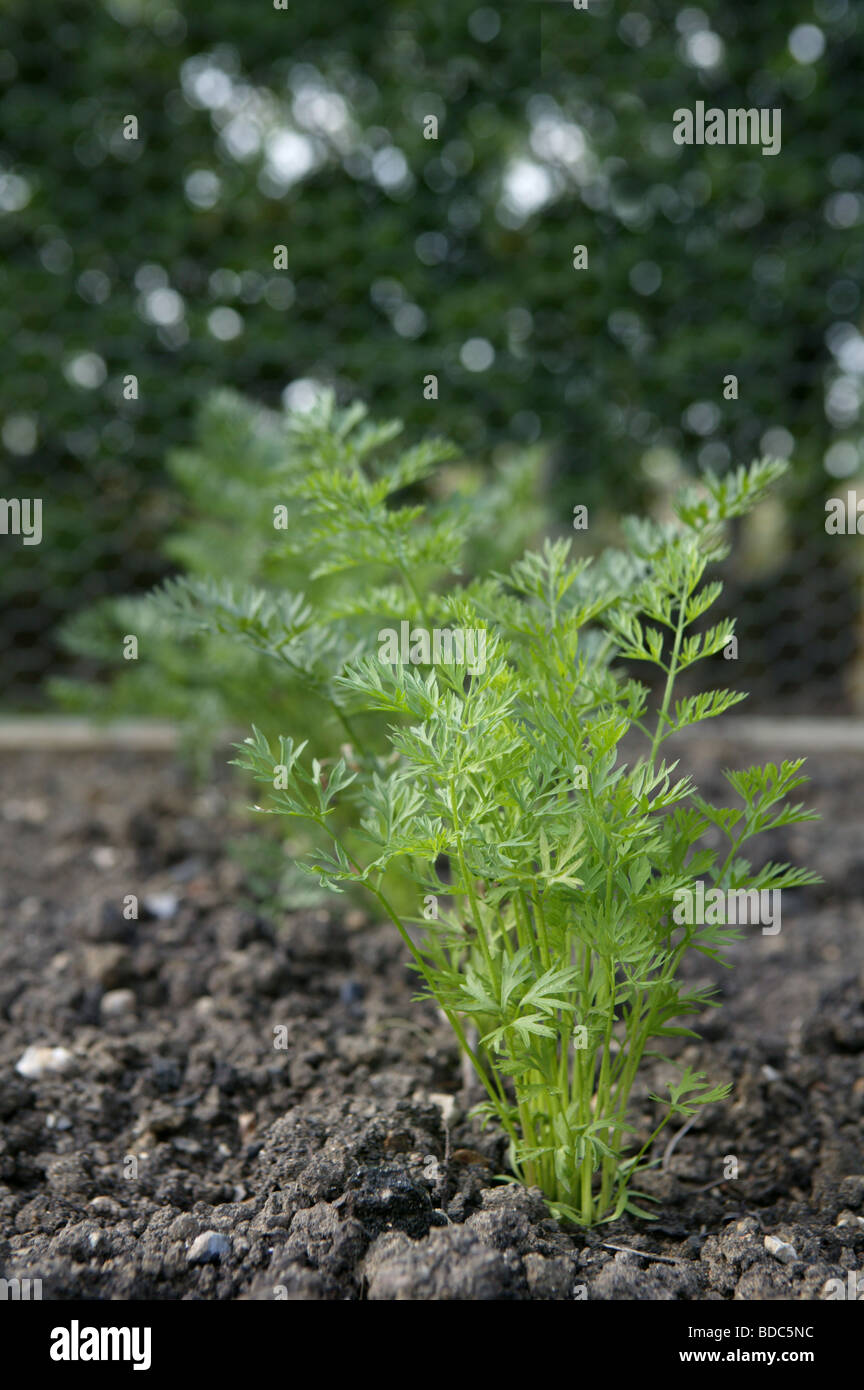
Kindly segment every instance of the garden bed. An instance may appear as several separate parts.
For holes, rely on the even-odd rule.
[[[731,972],[704,960],[689,973],[716,980],[724,1003],[694,1024],[704,1040],[677,1046],[694,1066],[734,1086],[729,1101],[704,1110],[640,1187],[659,1199],[656,1222],[622,1220],[586,1233],[551,1220],[539,1195],[494,1181],[507,1164],[501,1136],[466,1119],[461,1066],[448,1028],[432,1005],[411,1002],[417,986],[395,929],[341,900],[283,916],[260,909],[226,845],[250,829],[241,811],[245,790],[226,771],[205,791],[191,786],[168,753],[113,750],[3,753],[0,786],[3,927],[0,946],[0,1275],[41,1280],[45,1299],[739,1299],[825,1299],[827,1281],[864,1269],[864,1007],[864,815],[856,769],[846,753],[820,751],[810,760],[808,798],[824,819],[776,834],[759,851],[818,869],[826,884],[784,894],[782,932],[770,937],[751,927],[731,951]],[[719,768],[757,760],[722,736],[687,740],[684,754],[708,795],[722,792]],[[647,1129],[651,1068],[635,1096],[634,1121]],[[758,750],[760,760],[805,752],[788,741]],[[764,1239],[773,1234],[795,1251],[770,1253]],[[129,894],[140,901],[137,921],[122,915]]]

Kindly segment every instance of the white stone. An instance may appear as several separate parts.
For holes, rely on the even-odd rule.
[[[103,1019],[115,1018],[135,1012],[136,1000],[134,992],[129,989],[115,989],[105,993],[100,1002],[100,1013]]]
[[[791,1263],[798,1259],[798,1254],[792,1245],[773,1235],[764,1237],[764,1247],[772,1256],[782,1263],[786,1264]]]
[[[231,1244],[229,1238],[223,1234],[211,1230],[204,1232],[197,1237],[188,1252],[187,1257],[187,1262],[200,1264],[217,1262],[231,1253]]]
[[[18,1073],[28,1079],[36,1080],[46,1076],[67,1074],[74,1066],[74,1057],[68,1050],[60,1046],[54,1047],[41,1044],[33,1044],[26,1049],[15,1068]]]

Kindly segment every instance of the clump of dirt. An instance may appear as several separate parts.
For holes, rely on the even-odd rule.
[[[243,798],[227,776],[202,794],[165,758],[132,753],[76,754],[59,759],[31,752],[7,757],[0,779],[0,909],[0,1275],[41,1280],[44,1299],[694,1300],[828,1298],[864,1265],[864,1074],[863,819],[854,768],[821,755],[810,797],[826,820],[778,834],[769,855],[819,868],[828,885],[786,895],[779,935],[752,934],[734,947],[732,972],[704,962],[689,969],[720,986],[723,1007],[694,1022],[703,1041],[684,1040],[678,1055],[734,1089],[730,1100],[701,1114],[640,1185],[658,1200],[656,1222],[622,1220],[587,1234],[555,1223],[538,1193],[496,1181],[507,1165],[502,1138],[467,1119],[458,1054],[435,1007],[411,1002],[417,985],[394,929],[353,908],[268,915],[256,903],[225,845],[248,827],[237,809]],[[687,750],[708,782],[741,755],[716,742]],[[647,1075],[634,1100],[635,1123],[648,1122],[657,1075]]]

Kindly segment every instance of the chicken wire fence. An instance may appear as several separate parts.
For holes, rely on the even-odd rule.
[[[823,534],[821,497],[861,472],[864,442],[858,435],[864,350],[860,325],[864,235],[857,31],[864,18],[847,0],[814,0],[812,21],[802,26],[779,0],[669,10],[656,0],[594,0],[582,18],[572,5],[435,0],[371,11],[366,0],[342,0],[336,22],[327,8],[151,0],[9,0],[0,9],[0,418],[0,496],[44,497],[51,528],[41,546],[5,546],[0,574],[0,701],[7,710],[43,707],[45,677],[88,670],[58,644],[58,626],[102,596],[146,590],[168,572],[163,547],[183,508],[161,465],[172,448],[189,444],[195,412],[210,390],[226,385],[276,407],[292,385],[322,381],[423,433],[431,415],[419,385],[432,370],[441,384],[440,429],[477,457],[492,444],[557,439],[568,458],[568,491],[609,510],[639,511],[652,494],[645,456],[661,454],[723,469],[767,452],[791,456],[811,517],[788,560],[744,582],[734,559],[726,568],[726,611],[738,617],[739,659],[727,682],[752,691],[748,708],[844,711],[856,698],[861,625],[854,541]],[[761,107],[783,106],[783,157],[695,147],[670,156],[672,113],[723,82]],[[723,402],[719,385],[728,368],[740,377],[741,393]],[[591,247],[590,273],[574,269],[574,240]]]

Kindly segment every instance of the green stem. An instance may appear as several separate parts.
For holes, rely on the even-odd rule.
[[[439,1004],[453,1029],[461,1048],[469,1058],[494,1107],[508,1135],[514,1143],[519,1141],[506,1113],[507,1099],[497,1075],[493,1072],[493,1078],[498,1088],[497,1092],[490,1082],[483,1064],[469,1043],[458,1015],[439,1000]],[[399,915],[381,891],[368,881],[366,887],[377,899],[400,933],[425,980],[431,985],[425,960],[417,948]]]
[[[496,973],[489,948],[484,925],[472,877],[469,872],[463,849],[461,827],[459,821],[455,790],[455,782],[451,778],[450,787],[450,802],[456,840],[457,854],[464,890],[469,900],[473,924],[489,974],[490,986],[496,982]]]
[[[653,772],[655,758],[664,737],[663,731],[673,691],[684,630],[686,626],[686,601],[689,594],[689,581],[684,585],[684,591],[679,600],[679,611],[672,654],[667,672],[667,679],[657,724],[649,756],[649,762]]]
[[[541,957],[544,969],[550,969],[551,961],[547,927],[539,894],[535,891],[532,896],[535,912],[535,919],[537,923]]]

